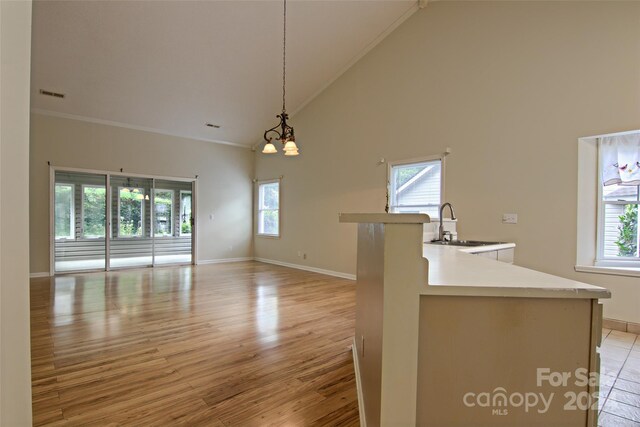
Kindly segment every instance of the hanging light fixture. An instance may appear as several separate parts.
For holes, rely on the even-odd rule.
[[[286,85],[286,0],[284,0],[283,15],[284,15],[283,24],[283,80],[282,113],[276,116],[281,122],[272,128],[265,131],[264,136],[266,143],[261,153],[272,154],[278,152],[272,141],[275,139],[281,142],[284,146],[284,152],[285,156],[297,156],[299,151],[295,143],[294,129],[287,122],[288,116],[285,105]]]

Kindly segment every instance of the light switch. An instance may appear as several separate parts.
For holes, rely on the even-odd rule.
[[[517,224],[518,220],[518,215],[514,213],[504,213],[502,217],[502,223],[509,224]]]

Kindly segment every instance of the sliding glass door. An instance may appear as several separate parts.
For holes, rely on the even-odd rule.
[[[151,199],[153,184],[153,179],[146,178],[112,175],[110,179],[111,221],[111,227],[109,253],[109,268],[140,267],[153,265],[153,249]]]
[[[102,270],[172,264],[192,264],[194,224],[192,213],[193,203],[193,181],[161,179],[115,174],[100,174],[65,171],[54,171],[52,219],[54,232],[53,245],[54,273],[79,271]]]
[[[164,180],[155,180],[153,203],[154,219],[154,265],[161,265],[179,263],[192,263],[192,258],[192,235],[193,219],[191,215],[192,191],[192,183],[188,182]]]
[[[104,270],[106,266],[106,214],[107,208],[106,185],[107,176],[98,174],[56,171],[53,194],[54,264],[54,272],[65,272],[83,270]]]

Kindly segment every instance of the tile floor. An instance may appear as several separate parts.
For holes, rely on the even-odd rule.
[[[603,339],[600,351],[601,363],[600,399],[599,403],[600,411],[598,425],[604,427],[640,427],[640,336],[635,334],[606,329],[603,329]]]

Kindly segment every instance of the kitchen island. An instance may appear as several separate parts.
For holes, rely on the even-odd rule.
[[[606,289],[565,279],[461,252],[455,248],[422,244],[422,226],[429,216],[417,214],[340,214],[340,223],[358,223],[358,248],[356,320],[354,355],[362,422],[366,425],[477,426],[549,425],[568,426],[595,426],[597,415],[597,374],[599,363],[596,349],[600,341],[602,313],[598,299],[611,297]]]

